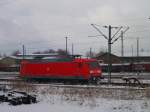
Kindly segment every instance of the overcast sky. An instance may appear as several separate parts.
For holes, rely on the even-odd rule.
[[[70,37],[68,41],[69,50],[71,53],[71,44],[74,43],[74,52],[78,54],[85,54],[85,52],[89,50],[91,46],[93,52],[97,52],[100,50],[107,50],[107,40],[104,39],[104,37],[87,37],[93,35],[99,35],[99,33],[90,25],[91,23],[99,25],[99,29],[108,35],[108,29],[101,27],[106,25],[130,27],[130,29],[125,33],[124,38],[125,55],[132,55],[132,45],[133,47],[133,55],[136,55],[136,38],[139,37],[140,39],[140,55],[150,55],[150,46],[149,48],[150,40],[149,38],[150,34],[150,19],[148,19],[150,16],[150,0],[0,0],[0,54],[9,53],[15,50],[21,50],[23,43],[26,47],[27,53],[40,50],[49,49],[65,49],[65,38],[66,36]],[[120,55],[121,50],[120,39],[112,45],[112,52],[117,55]],[[114,34],[116,30],[112,30],[112,35]]]

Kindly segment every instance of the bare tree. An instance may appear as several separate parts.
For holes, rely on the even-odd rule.
[[[95,57],[96,53],[95,53],[91,51],[87,51],[86,53],[86,57],[93,58]]]
[[[18,56],[16,55],[20,54],[22,53],[18,50],[14,51],[13,51],[11,55],[14,56]]]
[[[49,50],[46,50],[42,53],[47,53],[45,54],[50,53],[56,53],[56,51],[52,49],[47,49]]]
[[[37,52],[33,52],[33,54],[42,54],[42,52],[40,51],[35,51]]]
[[[66,52],[66,50],[60,49],[58,49],[57,52],[59,55],[69,55],[69,52]]]
[[[56,53],[56,51],[52,49],[50,49],[43,51],[38,51],[32,53],[34,54],[45,54],[52,53]]]
[[[105,53],[107,53],[107,50],[101,49],[100,49],[98,53],[95,54],[95,57],[97,57]]]

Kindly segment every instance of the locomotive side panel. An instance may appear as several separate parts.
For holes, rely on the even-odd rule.
[[[82,64],[81,68],[80,65],[78,63],[72,62],[52,62],[50,63],[25,63],[21,64],[21,68],[20,72],[22,77],[27,77],[32,78],[36,77],[39,78],[61,78],[65,79],[63,78],[76,79],[87,79],[89,76],[88,69],[86,64]]]

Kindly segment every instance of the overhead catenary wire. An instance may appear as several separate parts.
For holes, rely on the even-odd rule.
[[[108,37],[104,34],[102,33],[104,32],[100,32],[102,31],[98,29],[100,28],[95,27],[99,25],[92,24],[90,25],[97,30],[108,42],[108,77],[109,75],[108,82],[110,85],[111,81],[111,63],[112,65],[111,59],[111,55],[110,57],[111,53],[111,44],[113,44],[112,41],[116,42],[115,41],[118,39],[114,39],[115,37],[122,28],[122,26],[120,27],[112,27],[111,25],[107,26],[103,26],[103,27],[108,28],[109,32],[108,33]],[[112,36],[111,31],[113,28],[118,29],[112,37],[111,34]]]

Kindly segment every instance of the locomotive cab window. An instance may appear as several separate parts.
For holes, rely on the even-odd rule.
[[[94,62],[89,62],[89,68],[98,68],[99,66],[99,64],[100,63],[96,62],[92,61]]]

